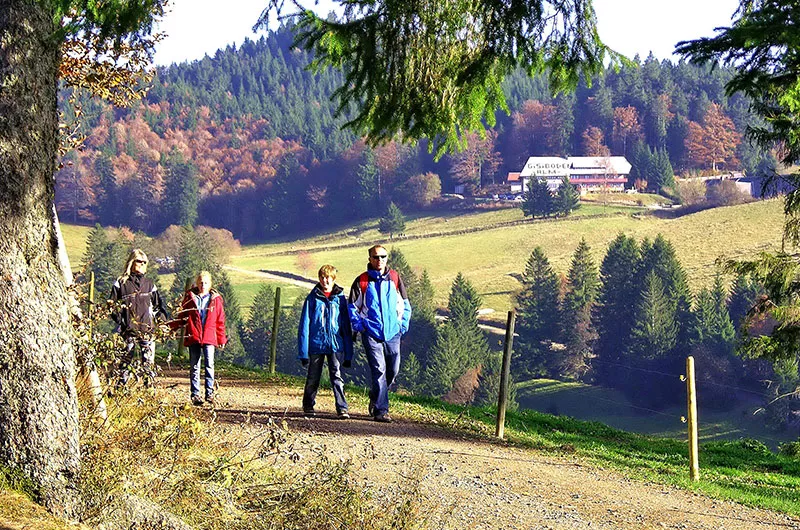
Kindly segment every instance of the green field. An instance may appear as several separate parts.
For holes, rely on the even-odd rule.
[[[625,431],[684,440],[687,435],[687,427],[681,418],[687,415],[686,407],[673,407],[657,411],[631,405],[623,393],[612,389],[575,382],[565,382],[548,379],[536,379],[517,383],[517,400],[521,408],[588,421],[595,421]],[[699,417],[699,436],[701,441],[735,440],[742,438],[758,439],[774,449],[781,443],[797,440],[795,430],[776,432],[765,428],[763,418],[754,414],[758,406],[743,404],[733,410],[721,412],[703,408],[700,402]]]
[[[781,200],[769,200],[735,206],[712,209],[676,218],[660,218],[641,209],[618,206],[584,205],[576,216],[561,220],[548,220],[452,235],[434,235],[523,220],[522,212],[517,208],[465,213],[446,212],[441,215],[421,215],[409,219],[406,234],[409,239],[397,239],[385,246],[402,250],[410,264],[418,270],[427,269],[436,290],[436,302],[445,306],[451,283],[459,271],[463,272],[473,283],[484,298],[484,307],[496,311],[488,318],[504,319],[504,314],[512,305],[512,295],[521,287],[518,279],[534,246],[541,245],[557,272],[566,274],[573,251],[582,237],[587,239],[598,266],[610,241],[621,233],[640,239],[661,233],[671,241],[694,289],[709,285],[715,275],[717,258],[748,258],[761,251],[779,249],[783,219]],[[377,231],[377,220],[373,219],[335,232],[288,241],[246,246],[239,255],[231,256],[230,265],[251,271],[266,270],[285,271],[313,278],[318,267],[329,262],[339,269],[339,283],[346,287],[366,266],[367,248],[385,237]],[[73,267],[80,263],[89,228],[62,225]],[[262,280],[251,275],[231,271],[230,275],[244,308],[249,306]],[[284,304],[289,305],[295,297],[304,293],[304,289],[285,284]],[[296,255],[302,250],[308,250],[310,258],[303,270]],[[347,248],[324,248],[350,244]]]
[[[458,272],[463,272],[473,283],[484,298],[484,307],[494,309],[498,321],[512,305],[512,295],[521,285],[515,277],[521,273],[534,246],[542,246],[557,272],[566,273],[572,254],[581,238],[586,238],[599,265],[610,241],[620,233],[640,239],[661,233],[671,241],[694,289],[711,284],[715,271],[717,258],[747,258],[763,250],[778,250],[782,231],[782,205],[778,199],[709,210],[672,219],[661,218],[647,214],[631,215],[631,209],[607,207],[610,216],[600,218],[552,220],[463,234],[417,239],[399,239],[386,246],[400,249],[414,268],[428,270],[435,288],[437,304],[445,306],[450,286]],[[332,262],[339,270],[342,284],[346,285],[366,267],[367,248],[381,236],[372,225],[363,224],[356,230],[296,241],[248,246],[232,260],[232,265],[251,270],[265,269],[286,271],[313,277],[313,271],[300,271],[296,252],[308,248],[315,267]],[[421,217],[409,222],[407,236],[490,225],[501,220],[506,221],[522,218],[519,210],[503,210],[442,218]],[[350,248],[320,249],[324,245],[340,245],[345,243],[355,244]],[[294,250],[295,254],[275,254]],[[606,207],[592,206],[600,211]]]

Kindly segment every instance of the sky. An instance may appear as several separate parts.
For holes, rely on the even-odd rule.
[[[609,47],[632,58],[637,52],[643,61],[651,51],[658,59],[678,59],[671,54],[677,42],[713,35],[716,27],[729,26],[739,1],[733,0],[593,0],[600,36]],[[155,61],[157,65],[166,65],[199,59],[206,55],[213,56],[217,49],[241,42],[247,37],[255,40],[260,36],[252,32],[252,27],[267,4],[267,0],[228,0],[223,5],[217,0],[171,0],[170,12],[158,27],[168,35],[157,47]],[[331,1],[321,0],[316,10],[324,14],[330,10]],[[303,4],[313,6],[313,0],[307,0]]]

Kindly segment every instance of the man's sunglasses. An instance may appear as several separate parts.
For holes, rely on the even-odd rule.
[[[370,257],[373,259],[385,259],[389,256],[387,255],[374,255]]]

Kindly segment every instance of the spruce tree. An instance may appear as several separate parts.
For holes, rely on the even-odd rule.
[[[185,160],[182,154],[174,148],[166,160],[165,167],[166,171],[164,195],[161,212],[163,217],[162,226],[177,225],[193,226],[198,216],[199,188],[197,176],[197,170],[194,164]]]
[[[385,214],[379,221],[379,231],[384,234],[388,233],[392,239],[395,234],[400,234],[404,232],[406,226],[404,217],[401,210],[392,202],[390,202]]]
[[[735,337],[735,330],[727,308],[727,295],[723,286],[721,276],[717,274],[712,289],[703,288],[697,295],[694,310],[692,339],[694,344],[701,344],[714,354],[723,357],[732,354]]]
[[[559,215],[565,217],[580,207],[580,195],[575,186],[570,183],[568,177],[562,177],[562,182],[554,199],[554,211]]]
[[[661,360],[671,356],[677,344],[679,327],[676,321],[674,307],[666,292],[660,277],[653,270],[647,274],[644,280],[644,286],[637,309],[635,326],[632,331],[631,342],[627,352],[630,360]]]
[[[597,335],[591,321],[592,310],[599,287],[597,268],[590,254],[590,248],[583,238],[573,256],[567,279],[567,285],[561,310],[563,331],[562,332],[563,340],[566,347],[561,360],[558,364],[558,375],[577,378],[585,374],[588,369],[587,360],[592,351],[592,347]]]
[[[554,210],[554,200],[547,184],[546,180],[534,177],[530,177],[521,207],[525,216],[537,217],[545,217],[551,215]]]
[[[678,329],[677,341],[681,350],[685,352],[691,341],[691,296],[686,273],[678,260],[673,246],[662,234],[658,234],[652,243],[646,240],[642,244],[642,261],[638,276],[642,288],[646,285],[645,278],[651,272],[655,273],[661,281],[664,291],[669,299]]]
[[[741,326],[748,312],[754,305],[758,296],[764,291],[751,276],[743,274],[737,274],[736,278],[733,285],[728,306],[730,317],[737,329]]]
[[[483,364],[478,381],[479,386],[476,392],[474,402],[479,405],[491,407],[496,407],[498,402],[502,367],[502,352],[491,352]],[[508,383],[508,387],[507,408],[512,411],[518,407],[516,396],[518,391],[514,382],[514,374],[512,369]]]
[[[423,382],[423,371],[422,366],[414,352],[412,350],[408,355],[403,357],[402,362],[402,366],[398,378],[399,384],[413,394],[417,394],[422,386]]]
[[[457,378],[461,376],[468,368],[465,349],[469,347],[458,329],[448,322],[438,328],[435,341],[428,354],[427,364],[424,373],[424,388],[426,393],[435,396],[440,396],[448,392]]]
[[[550,344],[559,340],[559,323],[560,319],[559,300],[559,280],[541,247],[536,247],[528,259],[523,277],[523,286],[516,300],[517,311],[516,332],[519,338],[515,340],[514,373],[522,371],[532,376],[541,376],[549,371],[550,351]]]
[[[447,322],[438,329],[436,340],[429,353],[425,371],[426,388],[434,395],[440,395],[450,390],[454,381],[468,369],[476,367],[485,361],[489,353],[489,347],[485,336],[478,326],[477,311],[480,306],[481,300],[473,285],[459,272],[452,286],[448,303],[449,317]]]
[[[88,283],[89,273],[94,272],[95,276],[95,301],[103,300],[105,296],[109,295],[112,286],[117,277],[123,272],[126,258],[126,248],[121,244],[109,239],[105,230],[97,223],[87,237],[86,249],[82,261],[83,274],[86,276],[80,279]]]
[[[253,301],[248,318],[243,327],[242,340],[244,348],[252,364],[264,366],[269,366],[269,351],[274,312],[275,288],[270,284],[263,284],[257,293]]]
[[[598,298],[593,314],[593,321],[598,334],[595,350],[598,362],[594,366],[597,377],[602,381],[616,387],[620,373],[615,366],[622,358],[630,339],[630,334],[635,322],[636,306],[640,290],[637,275],[640,259],[640,247],[634,238],[619,234],[610,244],[600,267],[600,285]]]

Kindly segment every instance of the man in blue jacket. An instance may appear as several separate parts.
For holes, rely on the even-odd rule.
[[[329,375],[334,394],[337,416],[341,419],[349,419],[348,406],[345,398],[343,379],[341,374],[339,357],[343,356],[343,367],[349,367],[353,356],[352,335],[347,300],[341,287],[335,284],[337,269],[331,265],[323,265],[318,272],[319,282],[307,297],[303,305],[298,330],[298,358],[308,370],[303,399],[303,411],[308,416],[315,416],[315,402],[324,363],[327,358]]]
[[[356,278],[351,287],[348,304],[352,330],[361,333],[362,341],[371,372],[371,383],[369,413],[378,422],[390,422],[388,390],[393,383],[400,369],[400,337],[408,331],[411,313],[411,308],[403,281],[396,272],[387,266],[388,252],[382,245],[375,245],[369,249],[369,260],[367,270]]]

